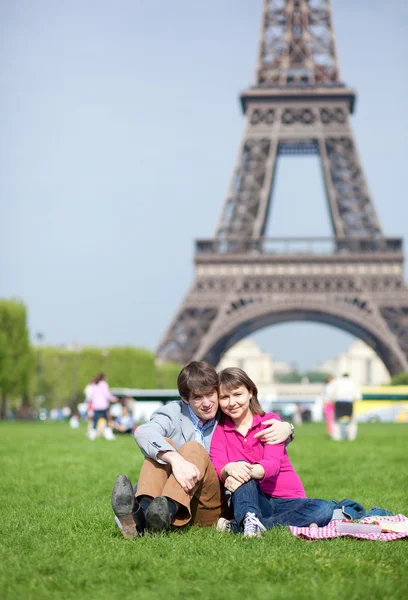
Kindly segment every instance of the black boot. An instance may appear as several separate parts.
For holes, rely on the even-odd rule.
[[[169,530],[177,512],[177,505],[171,500],[164,496],[160,496],[153,499],[146,512],[146,523],[149,530],[156,531],[165,531]]]
[[[146,521],[145,514],[142,508],[135,498],[134,505],[134,509],[132,514],[134,522],[135,522],[137,530],[139,534],[143,534],[146,528]]]
[[[122,535],[126,538],[132,538],[137,537],[142,530],[138,531],[137,526],[137,520],[135,520],[134,515],[139,513],[138,508],[142,512],[135,499],[133,488],[129,479],[126,475],[119,475],[116,479],[112,494],[111,505],[112,503],[112,508],[117,518],[117,522],[122,531]]]

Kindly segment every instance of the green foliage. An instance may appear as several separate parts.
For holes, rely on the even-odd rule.
[[[304,375],[310,383],[326,383],[328,378],[330,375],[329,373],[317,371],[309,371],[304,374]]]
[[[85,387],[80,379],[81,371],[81,361],[80,353],[57,347],[35,347],[37,370],[37,387],[45,398],[44,408],[59,407],[76,401],[79,392]],[[89,374],[83,377],[86,381],[90,379]],[[82,394],[78,397],[82,400]]]
[[[30,377],[33,371],[33,356],[30,348],[27,324],[26,308],[20,301],[0,299],[0,390],[2,402],[1,411],[1,416],[4,417],[6,413],[7,403],[11,396],[19,396],[27,393]]]
[[[391,385],[408,385],[408,372],[401,372],[391,378]]]
[[[245,539],[241,536],[195,527],[180,531],[125,540],[114,522],[110,499],[115,476],[127,472],[133,484],[137,481],[143,458],[131,436],[118,437],[113,443],[102,439],[91,442],[85,436],[85,424],[73,431],[64,423],[0,423],[2,450],[2,484],[0,488],[0,517],[2,525],[0,551],[0,597],[9,600],[174,600],[226,600],[238,598],[256,600],[310,600],[405,599],[407,588],[407,538],[391,542],[343,538],[310,542],[293,537],[286,526],[270,530],[261,538]],[[303,481],[308,496],[339,500],[349,496],[368,508],[374,504],[408,516],[406,457],[408,429],[404,424],[360,424],[358,439],[352,443],[333,442],[326,436],[324,423],[297,427],[295,441],[288,448],[291,459]]]
[[[98,373],[103,372],[108,375],[108,367],[107,363],[109,351],[99,347],[84,347],[75,353],[74,367],[77,373],[77,387],[80,401],[83,397],[82,392],[86,386]]]
[[[287,373],[278,373],[274,375],[274,378],[277,383],[300,383],[304,380],[306,380],[310,383],[326,383],[328,378],[330,374],[328,373],[317,371],[308,371],[304,373],[299,372],[297,369],[295,369]]]
[[[302,379],[302,376],[300,372],[296,369],[293,370],[287,373],[278,373],[274,375],[274,378],[277,383],[300,383]]]
[[[154,357],[153,353],[147,350],[129,347],[114,347],[106,349],[91,347],[85,347],[81,349],[73,349],[53,347],[43,347],[37,346],[35,350],[35,358],[37,366],[37,386],[45,397],[44,408],[60,407],[67,404],[76,404],[84,399],[83,392],[86,385],[100,372],[104,372],[111,387],[123,387],[147,389],[156,387],[156,379]]]
[[[156,382],[157,388],[162,389],[175,389],[177,386],[177,377],[182,367],[183,366],[177,363],[166,363],[162,364],[156,364]]]
[[[156,387],[155,368],[155,362],[153,353],[147,350],[130,347],[115,347],[109,349],[108,353],[106,372],[110,386],[113,387],[123,387],[147,389]]]

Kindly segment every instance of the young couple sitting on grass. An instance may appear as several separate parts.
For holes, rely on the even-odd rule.
[[[206,527],[216,525],[218,530],[240,532],[248,537],[259,536],[267,529],[280,525],[310,526],[311,522],[323,527],[332,519],[334,505],[329,501],[307,498],[301,480],[292,466],[286,451],[286,444],[292,440],[293,426],[280,420],[274,413],[265,414],[258,401],[256,386],[243,370],[236,368],[225,369],[218,374],[207,362],[190,362],[179,374],[177,384],[182,401],[172,402],[155,411],[149,422],[136,429],[135,439],[145,457],[135,491],[128,477],[123,474],[117,477],[112,494],[112,507],[123,536],[129,538],[137,537],[145,532],[163,531],[191,524]]]

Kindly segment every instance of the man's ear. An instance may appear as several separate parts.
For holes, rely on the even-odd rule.
[[[188,400],[184,399],[186,398],[181,397],[181,399],[185,404],[189,404]]]

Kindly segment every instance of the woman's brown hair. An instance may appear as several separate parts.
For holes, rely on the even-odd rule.
[[[261,416],[265,416],[265,411],[263,411],[258,399],[258,391],[255,384],[245,372],[239,368],[234,367],[230,368],[227,368],[221,371],[218,375],[220,389],[223,388],[230,392],[243,385],[251,394],[251,399],[249,404],[249,408],[253,414],[257,414]]]
[[[93,381],[93,383],[97,384],[101,381],[105,379],[105,374],[101,372],[101,373],[98,374]]]

